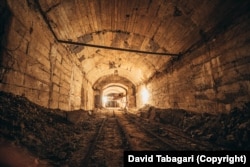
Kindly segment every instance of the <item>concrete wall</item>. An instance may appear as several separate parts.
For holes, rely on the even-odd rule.
[[[183,109],[196,112],[208,112],[213,113],[230,111],[233,107],[241,107],[245,103],[250,101],[250,49],[249,45],[250,37],[250,28],[249,30],[250,21],[246,17],[238,19],[236,24],[228,27],[227,31],[216,35],[214,38],[204,43],[201,46],[177,60],[167,65],[167,69],[162,73],[154,77],[147,86],[150,93],[150,104],[162,108],[168,108]]]
[[[82,86],[86,86],[83,82],[83,76],[77,64],[77,59],[67,53],[69,53],[66,47],[61,44],[56,43],[51,33],[33,4],[27,4],[29,1],[15,0],[9,0],[8,5],[11,12],[8,25],[5,29],[5,35],[0,37],[4,47],[1,52],[1,59],[0,74],[1,78],[0,85],[0,90],[13,93],[18,95],[22,95],[26,97],[30,100],[40,105],[51,108],[59,108],[65,110],[73,110],[83,108],[90,108],[91,103],[86,103],[83,107],[82,102]],[[91,95],[91,90],[89,92]]]

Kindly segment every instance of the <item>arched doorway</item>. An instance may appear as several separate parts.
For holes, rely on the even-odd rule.
[[[136,93],[135,86],[132,82],[125,78],[117,75],[109,75],[98,79],[93,85],[95,105],[96,108],[109,106],[110,107],[125,108],[123,107],[131,108],[136,107],[136,100],[135,95]],[[104,104],[108,102],[107,106]]]
[[[108,86],[103,88],[102,93],[102,107],[109,108],[123,108],[127,107],[127,89],[125,87],[118,85],[110,85]]]

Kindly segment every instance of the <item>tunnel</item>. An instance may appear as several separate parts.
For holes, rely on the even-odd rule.
[[[91,0],[1,0],[0,5],[0,106],[1,118],[0,165],[6,163],[15,167],[15,161],[9,159],[16,158],[16,162],[26,163],[44,166],[85,166],[97,163],[101,166],[116,166],[123,161],[109,160],[108,156],[119,156],[123,150],[157,150],[161,148],[168,150],[250,150],[250,73],[249,69],[250,59],[250,2],[242,0],[205,0],[201,1],[189,0]],[[157,138],[166,144],[155,144],[151,138]],[[111,145],[124,143],[119,149]],[[147,130],[158,137],[149,137]],[[188,141],[184,143],[176,139],[183,138]],[[9,158],[6,153],[16,155]],[[175,132],[179,137],[171,137]],[[189,145],[189,141],[198,143]],[[92,147],[91,140],[96,142]],[[98,147],[104,149],[97,152]],[[105,139],[105,142],[98,142]]]

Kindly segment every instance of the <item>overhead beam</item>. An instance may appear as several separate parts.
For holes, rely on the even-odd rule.
[[[69,41],[57,39],[57,40],[59,43],[63,43],[73,45],[77,45],[89,47],[100,48],[102,49],[115,50],[127,52],[132,52],[136,53],[149,54],[157,55],[168,56],[173,56],[178,57],[180,54],[165,53],[153,52],[138,50],[128,49],[113,47],[106,46],[100,45],[89,44],[80,42]]]
[[[177,54],[172,53],[154,52],[144,51],[140,50],[128,49],[122,48],[112,47],[101,45],[89,44],[81,42],[72,41],[59,39],[53,29],[47,17],[45,12],[43,11],[39,2],[39,0],[35,0],[35,2],[39,11],[39,12],[42,16],[49,29],[53,35],[55,39],[58,43],[62,43],[71,45],[75,45],[82,46],[98,48],[110,50],[115,50],[127,52],[131,52],[144,54],[159,55],[164,56],[168,56],[177,57],[181,55],[181,53]]]

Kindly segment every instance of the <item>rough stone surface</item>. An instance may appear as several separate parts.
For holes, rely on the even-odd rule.
[[[143,118],[153,121],[156,121],[161,123],[168,124],[181,128],[185,133],[194,138],[199,138],[213,143],[226,148],[230,150],[249,150],[250,148],[249,142],[250,136],[250,103],[246,103],[242,109],[235,108],[230,111],[231,112],[226,114],[220,113],[221,114],[212,115],[208,113],[203,113],[201,114],[188,112],[184,110],[176,109],[162,109],[156,108],[152,106],[147,105],[140,109],[138,114]]]
[[[24,147],[31,154],[33,158],[30,165],[33,163],[36,158],[38,165],[46,164],[42,166],[62,166],[65,164],[73,164],[77,162],[80,163],[84,156],[84,153],[88,147],[89,140],[91,140],[96,130],[100,124],[101,119],[95,118],[94,114],[90,115],[88,111],[80,110],[71,113],[61,110],[54,110],[45,108],[32,103],[24,97],[20,96],[15,96],[9,93],[0,92],[0,112],[1,110],[0,119],[1,123],[0,134],[1,141],[0,154],[0,159],[4,157],[2,153],[5,149],[4,142],[8,143],[14,147],[13,153],[16,147],[24,151]],[[23,158],[26,159],[30,156],[24,152]]]
[[[98,0],[88,1],[58,1],[52,2],[44,0],[38,1],[32,0],[25,2],[18,0],[5,0],[17,20],[14,27],[15,31],[10,31],[11,40],[14,46],[18,46],[18,41],[22,40],[22,48],[27,52],[34,51],[44,55],[48,56],[50,52],[50,46],[55,43],[53,37],[54,35],[61,41],[76,42],[80,42],[84,44],[97,45],[142,51],[162,53],[172,53],[176,54],[192,52],[199,47],[206,45],[202,41],[209,42],[211,39],[217,43],[216,39],[218,34],[229,30],[231,26],[239,23],[239,19],[243,15],[248,15],[249,2],[245,1],[235,1],[231,0],[227,1],[219,0],[213,1],[205,0],[200,3],[192,0],[187,2],[176,2],[172,0],[166,1],[152,1],[144,0],[136,2],[130,2],[119,0],[113,3],[102,2]],[[76,45],[63,44],[66,49],[54,49],[61,53],[59,60],[67,55],[78,61],[74,61],[85,73],[85,78],[94,84],[100,77],[112,74],[114,69],[118,70],[120,75],[125,77],[137,85],[147,81],[157,73],[162,71],[170,60],[168,56],[158,56],[146,54],[110,50],[106,50],[100,47],[99,48]],[[49,67],[50,57],[40,59]],[[60,61],[62,65],[72,67],[72,65]],[[46,21],[54,33],[53,35],[48,28]],[[37,43],[36,39],[42,40],[42,43]],[[110,62],[112,62],[112,68],[110,68]],[[42,13],[45,17],[40,17]]]
[[[75,110],[79,109],[92,110],[95,105],[93,87],[102,77],[111,78],[115,74],[127,79],[135,85],[135,92],[140,95],[140,86],[147,85],[151,95],[148,104],[161,108],[168,108],[183,109],[196,112],[228,112],[235,107],[239,107],[249,100],[249,36],[249,2],[245,1],[222,0],[214,1],[205,0],[201,4],[194,1],[176,3],[175,1],[141,1],[128,3],[119,0],[115,3],[107,3],[96,0],[90,2],[74,1],[58,1],[52,2],[43,0],[39,1],[5,0],[1,2],[1,28],[0,36],[2,45],[1,52],[0,77],[1,75],[0,89],[9,92],[24,96],[36,103],[47,107],[68,110]],[[55,39],[78,42],[89,44],[156,52],[182,54],[177,58],[129,52],[124,52],[92,47],[64,44]],[[140,107],[143,105],[138,95],[132,94],[130,105]]]
[[[67,49],[63,46],[55,42],[51,33],[45,24],[40,15],[27,4],[20,1],[11,2],[4,3],[4,0],[1,4],[1,9],[5,14],[5,19],[7,19],[5,27],[1,27],[1,42],[4,47],[1,47],[1,61],[0,65],[1,73],[1,78],[0,89],[7,92],[11,92],[18,95],[22,95],[34,102],[45,107],[58,108],[65,110],[89,109],[93,102],[92,98],[85,106],[81,104],[82,99],[81,90],[83,85],[89,88],[87,81],[83,79],[82,72],[77,65],[77,61],[76,57],[71,57]]]
[[[151,81],[146,85],[151,95],[148,104],[162,108],[184,109],[189,111],[198,112],[218,113],[230,112],[235,107],[242,108],[245,103],[249,102],[250,97],[249,90],[249,78],[250,74],[249,67],[249,42],[250,37],[249,28],[249,19],[244,17],[240,18],[237,18],[237,24],[230,26],[227,31],[223,31],[210,41],[204,42],[203,46],[176,60],[173,59],[167,66],[164,72],[155,75]]]
[[[199,2],[193,0],[180,2],[169,0],[150,1],[146,0],[134,1],[117,0],[113,3],[98,0],[84,1],[74,0],[70,1],[28,0],[1,0],[0,5],[0,90],[22,96],[37,104],[47,108],[69,111],[82,109],[86,110],[93,110],[95,106],[95,94],[94,87],[100,83],[100,89],[108,85],[123,84],[128,87],[129,103],[139,108],[143,106],[141,91],[145,86],[149,92],[149,98],[146,103],[156,107],[148,109],[150,113],[144,113],[145,117],[166,123],[171,123],[181,127],[192,135],[204,137],[216,143],[222,143],[229,147],[243,148],[249,139],[249,122],[242,117],[250,118],[238,110],[245,110],[250,98],[250,72],[249,68],[250,14],[250,2],[241,0],[237,1],[233,0],[206,0]],[[125,52],[92,47],[71,45],[60,42],[62,40],[80,42],[88,44],[156,52],[180,54],[178,57],[159,56],[132,52]],[[81,120],[77,112],[67,116],[67,120],[76,123]],[[38,145],[41,141],[33,134],[28,134],[24,141],[31,141]],[[54,154],[59,159],[66,158],[68,153],[64,150],[60,150]],[[19,121],[20,125],[12,125],[11,120],[5,123],[18,130],[27,125]],[[5,114],[15,121],[15,115],[11,111]],[[27,112],[22,118],[31,117],[34,112]],[[45,117],[46,124],[53,125],[53,121]],[[17,110],[19,104],[8,102]],[[111,79],[115,75],[119,76],[117,81]],[[125,83],[121,78],[126,78],[130,84]],[[39,109],[39,115],[47,110]],[[53,131],[49,127],[45,126],[46,131]],[[60,124],[59,128],[64,128],[64,124]],[[29,118],[30,123],[35,122]],[[104,82],[98,82],[104,78]],[[21,136],[21,133],[13,136]],[[223,127],[220,131],[219,127]]]
[[[103,89],[109,86],[110,85],[117,85],[125,88],[126,90],[126,97],[128,101],[127,103],[128,107],[133,108],[131,107],[136,107],[136,102],[135,97],[134,99],[136,93],[135,88],[135,87],[134,83],[133,83],[127,79],[123,77],[116,75],[110,75],[112,76],[107,76],[99,78],[97,82],[95,82],[94,86],[93,84],[93,88],[96,94],[101,96],[103,92]]]

